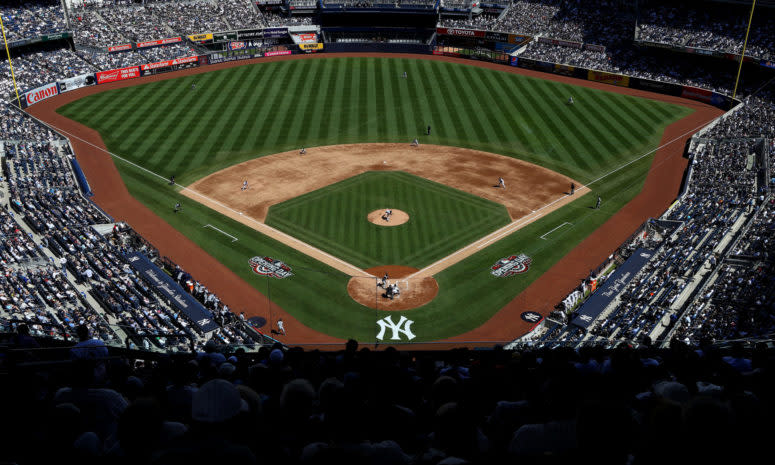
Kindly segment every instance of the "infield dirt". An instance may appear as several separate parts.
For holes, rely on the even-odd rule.
[[[643,188],[638,196],[479,328],[446,340],[455,346],[474,346],[483,344],[470,341],[509,341],[528,331],[533,325],[522,321],[519,316],[522,311],[531,310],[545,314],[617,247],[649,216],[659,216],[675,198],[680,188],[687,161],[682,157],[686,141],[701,127],[720,115],[723,111],[702,103],[675,97],[491,63],[440,56],[348,53],[344,54],[323,54],[265,58],[213,65],[79,89],[46,100],[27,109],[30,114],[71,136],[71,144],[95,194],[93,200],[116,219],[125,221],[165,255],[179,264],[215,293],[233,309],[246,309],[247,316],[261,316],[272,322],[281,316],[291,335],[280,340],[289,344],[337,344],[321,348],[339,349],[344,341],[305,326],[218,261],[131,196],[123,183],[120,175],[98,132],[56,113],[57,108],[86,96],[108,90],[214,71],[222,69],[271,61],[347,57],[414,58],[424,60],[437,60],[487,68],[547,80],[674,103],[695,109],[694,113],[666,128]],[[447,348],[439,344],[411,348]]]

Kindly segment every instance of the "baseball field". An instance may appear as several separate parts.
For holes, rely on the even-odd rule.
[[[114,89],[86,96],[59,108],[59,114],[98,131],[132,196],[272,301],[269,305],[231,309],[274,320],[271,308],[312,330],[336,338],[375,342],[384,318],[412,320],[411,331],[381,334],[385,342],[434,341],[451,338],[481,326],[640,193],[665,128],[695,111],[692,107],[506,72],[466,64],[408,58],[336,57],[332,58],[263,62]],[[403,288],[399,306],[381,296],[375,280],[387,269]],[[408,215],[405,223],[395,226],[367,216],[390,207]],[[516,273],[494,274],[492,269],[522,256],[530,257]],[[254,256],[283,262],[285,273],[255,267]],[[368,302],[356,295],[354,286],[369,294]],[[304,343],[294,339],[291,326],[287,342]],[[571,182],[578,188],[568,196]],[[417,137],[419,148],[409,145]],[[166,182],[174,174],[176,185]]]

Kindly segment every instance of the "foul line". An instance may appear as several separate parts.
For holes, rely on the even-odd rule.
[[[572,223],[566,222],[564,222],[541,236],[540,237],[541,239],[546,240],[545,236],[566,225],[572,225]]]
[[[202,227],[206,228],[209,227],[231,238],[232,238],[232,242],[238,241],[238,238],[235,237],[210,224],[207,224]]]
[[[703,123],[688,131],[618,167],[581,186],[577,191],[588,187],[638,161],[674,143],[680,139],[699,130],[707,125],[710,121]],[[166,178],[150,170],[96,145],[91,142],[69,132],[47,123],[26,112],[24,113],[40,123],[61,133],[69,136],[91,146],[147,173],[166,181]],[[269,226],[250,217],[244,216],[246,220],[255,223],[268,230],[289,240],[294,241],[328,258],[368,276],[374,276],[357,267]],[[530,214],[516,220],[491,234],[499,234],[476,247],[480,249],[490,243],[510,234],[521,227],[531,216],[567,197],[563,196],[541,207]],[[489,236],[485,237],[460,249],[405,278],[408,279],[429,269],[461,253]],[[240,215],[243,214],[234,209],[185,186],[180,186],[182,190],[186,190],[227,210]]]

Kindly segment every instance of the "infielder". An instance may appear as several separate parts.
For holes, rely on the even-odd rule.
[[[570,188],[570,195],[574,195],[575,191],[575,183],[571,183]]]
[[[412,143],[411,145],[416,147],[419,146],[419,142],[417,138],[415,138]]]
[[[241,190],[243,191],[248,189],[248,181],[246,180],[244,180],[242,184]]]
[[[284,328],[284,324],[282,318],[280,318],[279,320],[278,318],[277,324],[279,332],[283,335],[286,335],[286,332]]]
[[[498,178],[499,186],[499,187],[505,189],[505,182],[503,178],[501,177]]]
[[[300,151],[300,155],[302,155],[306,154],[306,150],[303,146]]]

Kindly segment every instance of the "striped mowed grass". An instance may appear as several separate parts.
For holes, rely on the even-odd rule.
[[[285,61],[239,67],[111,91],[84,98],[61,109],[61,113],[99,130],[110,150],[163,176],[173,174],[184,184],[229,165],[259,156],[305,147],[363,142],[409,142],[417,136],[424,142],[472,148],[525,159],[583,181],[590,180],[634,154],[638,154],[658,136],[657,129],[676,116],[674,105],[463,65],[424,60],[371,58],[331,58],[323,60]],[[429,124],[432,129],[430,136],[422,136]],[[565,105],[571,95],[577,104]],[[405,70],[409,78],[400,78]]]
[[[365,173],[273,206],[269,210],[266,223],[361,268],[395,264],[422,268],[510,222],[508,212],[503,205],[401,171],[381,171]],[[379,206],[401,210],[409,214],[410,222],[394,227],[383,227],[366,221],[366,215]]]
[[[435,275],[441,289],[435,300],[418,309],[390,313],[395,321],[403,315],[414,321],[415,342],[443,339],[477,328],[639,193],[652,157],[639,158],[656,147],[666,126],[693,111],[685,107],[480,68],[475,66],[406,58],[333,58],[262,63],[109,91],[81,99],[60,109],[61,113],[99,131],[110,151],[165,177],[173,174],[182,185],[233,164],[269,154],[313,146],[365,142],[409,142],[417,136],[421,142],[472,148],[518,158],[542,165],[585,183],[631,161],[625,168],[594,183],[591,194],[559,209]],[[307,326],[336,337],[374,342],[382,312],[367,311],[346,294],[348,276],[184,197],[166,183],[122,161],[115,162],[131,194],[260,291]],[[258,278],[247,265],[248,258],[265,254],[292,265],[295,275],[282,281]],[[534,259],[529,272],[505,279],[493,277],[487,270],[499,259],[522,251]],[[208,223],[239,238],[238,242],[201,226]],[[543,240],[539,236],[567,221],[574,226],[559,229]],[[605,200],[602,209],[591,209],[592,201],[598,194]],[[185,214],[173,214],[172,205],[182,202]],[[422,135],[428,125],[432,126],[431,136]],[[273,188],[269,178],[261,189]],[[576,105],[565,105],[571,95]]]

